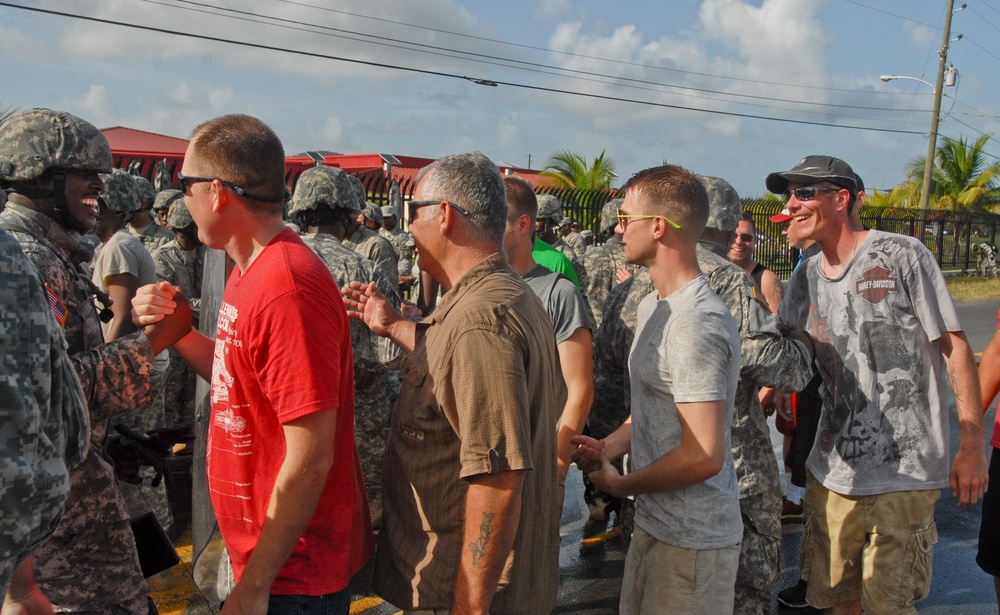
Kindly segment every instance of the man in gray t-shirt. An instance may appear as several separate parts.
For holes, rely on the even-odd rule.
[[[740,335],[731,313],[702,276],[695,246],[709,216],[708,194],[698,177],[679,167],[666,165],[641,171],[628,182],[616,232],[622,234],[626,261],[647,267],[656,290],[640,302],[635,340],[630,353],[631,419],[601,442],[582,435],[572,439],[580,448],[571,456],[599,488],[616,497],[636,496],[635,529],[625,563],[620,610],[622,614],[686,612],[732,613],[743,526],[739,506],[739,495],[729,436],[740,369]],[[631,452],[632,471],[623,477],[610,461]]]
[[[987,479],[980,397],[974,357],[934,257],[918,239],[861,228],[854,215],[858,192],[857,176],[846,162],[829,156],[806,156],[789,171],[769,174],[765,182],[771,192],[786,195],[791,235],[816,241],[821,253],[803,262],[793,275],[778,314],[779,326],[805,329],[815,340],[817,368],[823,379],[821,413],[815,442],[807,462],[808,472],[805,507],[810,517],[802,548],[803,577],[809,576],[806,600],[812,607],[844,612],[915,613],[914,603],[929,593],[933,547],[937,537],[933,516],[940,489],[950,484],[960,506],[972,506],[982,497]],[[947,383],[953,386],[960,431],[959,448],[949,474]]]
[[[563,405],[557,436],[559,485],[564,484],[575,445],[570,441],[572,437],[581,433],[586,424],[593,398],[592,324],[588,307],[578,288],[567,278],[536,263],[533,256],[535,222],[538,206],[531,184],[516,175],[504,178],[507,197],[508,213],[504,244],[511,265],[539,298],[543,304],[552,322],[564,389],[560,391],[560,401]]]

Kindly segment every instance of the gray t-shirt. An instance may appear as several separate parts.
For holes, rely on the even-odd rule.
[[[539,298],[546,309],[552,323],[557,345],[569,338],[579,328],[592,329],[588,308],[578,288],[567,278],[561,274],[553,272],[540,264],[521,277]]]
[[[805,259],[792,275],[778,318],[781,325],[805,330],[815,339],[816,363],[824,382],[820,390],[823,404],[816,440],[806,466],[831,491],[855,497],[899,491],[935,489],[949,486],[950,468],[947,369],[938,340],[946,332],[962,331],[960,319],[941,272],[931,253],[915,238],[872,230],[839,277],[831,279],[822,272],[823,256]]]
[[[631,459],[633,468],[641,469],[680,445],[682,432],[675,404],[725,400],[725,458],[721,472],[707,480],[673,491],[639,495],[636,500],[635,523],[659,541],[681,548],[697,550],[731,547],[740,543],[743,531],[739,505],[738,484],[731,453],[730,432],[740,368],[740,340],[735,321],[720,298],[711,290],[703,276],[699,276],[663,300],[658,300],[656,291],[645,297],[639,306],[636,333],[629,358],[632,406]]]

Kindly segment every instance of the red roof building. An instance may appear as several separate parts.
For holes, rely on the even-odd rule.
[[[318,156],[319,161],[309,156],[292,156],[286,158],[286,182],[292,187],[300,173],[318,163],[339,168],[360,178],[373,196],[387,195],[392,180],[399,182],[402,196],[407,197],[412,193],[412,184],[419,170],[431,163],[433,159],[419,157],[371,153]],[[189,140],[120,126],[101,129],[111,146],[115,167],[132,170],[151,180],[155,173],[154,166],[162,161],[166,163],[172,182],[181,167]],[[539,171],[500,164],[501,173],[521,175],[536,187],[554,187],[555,183],[540,175]]]

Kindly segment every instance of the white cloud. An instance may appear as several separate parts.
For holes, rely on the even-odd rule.
[[[105,85],[92,84],[80,100],[74,106],[80,109],[80,114],[94,124],[100,126],[110,126],[120,115],[118,107],[110,95]]]
[[[536,18],[557,18],[564,17],[571,12],[572,6],[570,0],[539,0],[535,9],[534,14]]]
[[[903,22],[903,29],[908,37],[911,49],[926,53],[927,50],[933,48],[940,43],[941,35],[924,25],[908,21]]]

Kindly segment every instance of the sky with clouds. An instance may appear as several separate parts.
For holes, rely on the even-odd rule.
[[[603,151],[616,162],[621,184],[635,171],[667,161],[729,180],[744,197],[764,194],[763,179],[769,172],[788,169],[805,154],[829,153],[849,161],[872,188],[891,188],[904,179],[908,161],[926,153],[934,88],[908,79],[882,83],[880,74],[898,74],[935,82],[945,19],[945,0],[727,0],[647,1],[547,0],[492,2],[349,0],[2,0],[0,7],[0,107],[46,107],[70,111],[103,128],[121,125],[185,138],[201,121],[235,111],[259,116],[277,131],[289,154],[319,149],[348,153],[384,153],[430,157],[477,149],[501,163],[540,168],[556,150],[567,149],[593,159]],[[969,0],[967,9],[954,14],[949,59],[959,71],[958,85],[944,88],[940,134],[971,139],[996,131],[1000,122],[1000,0]],[[1000,157],[1000,146],[991,141],[986,152]]]

